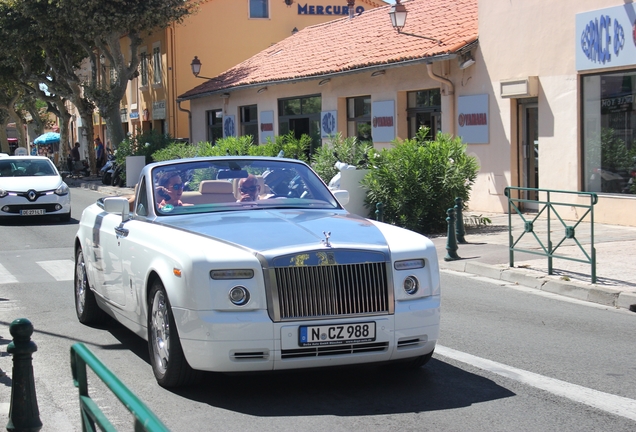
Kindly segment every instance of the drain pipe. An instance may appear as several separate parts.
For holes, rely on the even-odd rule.
[[[192,115],[190,110],[185,109],[181,107],[181,103],[182,101],[177,99],[177,105],[179,110],[187,113],[188,114],[189,134],[189,141],[191,145],[192,143]]]
[[[451,97],[451,128],[450,132],[451,136],[455,136],[455,126],[456,108],[454,92],[454,84],[449,80],[434,73],[432,67],[432,63],[427,63],[426,66],[429,77],[436,81],[444,84],[448,87],[448,91],[447,95]]]

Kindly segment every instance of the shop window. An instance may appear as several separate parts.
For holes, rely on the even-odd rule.
[[[257,105],[241,106],[240,109],[240,121],[241,135],[245,136],[249,135],[252,136],[252,142],[256,144],[259,143],[257,109]]]
[[[441,127],[441,96],[439,88],[426,90],[415,91],[407,93],[407,107],[408,139],[414,138],[421,127],[429,128],[428,139],[434,140]]]
[[[585,191],[618,194],[636,194],[636,148],[634,139],[636,124],[636,108],[634,104],[636,95],[636,71],[619,72],[585,76],[582,81],[583,119],[582,123],[583,165],[583,186]]]
[[[153,49],[153,84],[161,84],[162,78],[162,66],[161,51],[159,46],[155,46]]]
[[[311,144],[307,156],[311,156],[317,147],[321,145],[320,130],[320,115],[322,107],[322,100],[320,95],[305,96],[278,100],[279,118],[279,135],[285,135],[292,132],[295,139],[299,139],[304,135],[310,136]]]
[[[249,6],[250,18],[269,18],[268,0],[249,0]]]
[[[215,144],[217,140],[223,138],[223,115],[222,110],[219,109],[217,110],[206,111],[207,125],[207,141],[213,144]]]
[[[371,130],[371,96],[360,96],[362,97],[348,98],[347,101],[347,132],[349,137],[356,137],[361,141],[372,141]]]

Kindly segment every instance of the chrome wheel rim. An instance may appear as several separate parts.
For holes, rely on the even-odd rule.
[[[170,337],[170,324],[167,306],[163,291],[157,291],[153,299],[151,314],[151,322],[150,327],[155,367],[160,374],[165,374],[169,361]]]
[[[86,296],[86,291],[88,288],[88,284],[86,274],[85,263],[83,258],[83,254],[80,253],[77,260],[76,267],[75,287],[76,305],[77,311],[79,315],[83,314],[85,306]]]

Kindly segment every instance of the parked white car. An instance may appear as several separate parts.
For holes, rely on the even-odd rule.
[[[71,220],[71,197],[69,188],[63,180],[53,163],[47,157],[39,156],[8,156],[0,158],[0,217],[49,216],[55,216],[65,223]]]
[[[222,157],[187,159],[151,164],[142,169],[133,204],[123,197],[105,197],[83,211],[75,242],[75,306],[80,323],[97,324],[109,315],[148,341],[152,369],[159,384],[167,388],[194,382],[198,371],[234,372],[291,369],[392,361],[407,367],[420,367],[431,358],[438,338],[440,318],[440,275],[434,243],[417,233],[350,214],[340,205],[347,200],[347,191],[331,192],[306,163],[280,158]]]

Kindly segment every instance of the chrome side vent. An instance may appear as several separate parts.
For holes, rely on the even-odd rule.
[[[422,346],[427,343],[428,339],[425,335],[424,337],[416,338],[407,338],[399,340],[398,339],[397,345],[397,349],[406,349],[414,347]]]
[[[261,352],[256,351],[254,352],[236,352],[232,354],[232,359],[236,361],[262,360],[267,360],[269,357],[269,352],[265,351]]]

